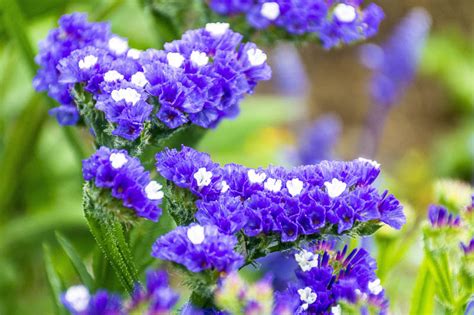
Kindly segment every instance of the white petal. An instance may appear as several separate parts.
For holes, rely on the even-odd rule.
[[[260,13],[261,15],[269,20],[273,21],[274,20],[280,15],[280,8],[277,2],[266,2],[262,4],[262,5]]]
[[[325,182],[324,184],[327,190],[328,194],[330,198],[335,198],[339,196],[346,190],[347,186],[347,184],[335,178],[333,178],[331,182]]]
[[[207,23],[205,27],[205,30],[210,33],[213,37],[218,37],[226,33],[226,32],[229,28],[229,24],[228,23],[224,23],[218,22],[216,23]]]
[[[180,68],[183,63],[185,59],[180,53],[173,52],[169,52],[167,55],[167,61],[170,66],[176,68]]]
[[[291,180],[286,182],[286,186],[291,196],[295,197],[299,195],[303,189],[303,182],[297,178],[295,178]]]
[[[187,236],[188,238],[191,242],[192,243],[196,245],[202,244],[204,242],[205,238],[204,228],[201,226],[196,224],[188,228],[187,232]]]
[[[266,62],[267,59],[267,55],[261,50],[257,48],[252,48],[248,50],[247,51],[247,55],[249,62],[252,66],[259,66]]]
[[[118,55],[120,55],[124,53],[128,50],[128,44],[127,40],[121,38],[116,36],[115,36],[109,39],[108,46],[111,51]]]
[[[150,182],[145,188],[145,192],[147,196],[148,199],[153,200],[160,200],[162,199],[164,195],[163,191],[161,191],[162,187],[162,185],[155,181],[150,181]]]
[[[109,162],[110,161],[113,168],[118,169],[120,168],[128,162],[127,158],[125,155],[125,154],[118,152],[120,153],[112,153],[109,158]]]
[[[86,56],[78,62],[78,65],[81,70],[89,69],[95,65],[97,63],[98,59],[96,56],[92,55],[88,55]]]
[[[73,309],[78,313],[83,312],[87,309],[90,299],[90,295],[88,290],[85,286],[81,285],[76,285],[78,286],[73,286],[68,289],[65,294],[64,298]]]
[[[353,6],[342,3],[339,3],[334,9],[334,14],[337,19],[341,22],[346,23],[350,23],[354,21],[356,19],[357,15],[356,10]]]

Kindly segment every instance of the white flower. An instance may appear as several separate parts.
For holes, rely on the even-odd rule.
[[[193,176],[195,179],[197,183],[198,187],[203,187],[208,186],[211,182],[212,174],[213,176],[212,172],[206,170],[206,168],[202,167],[203,168],[199,168],[199,169]]]
[[[379,280],[378,278],[373,281],[370,281],[368,284],[368,288],[371,293],[375,295],[377,295],[383,291],[383,287],[381,285],[380,278]]]
[[[209,57],[205,54],[207,53],[196,51],[192,51],[191,56],[190,54],[190,59],[193,64],[199,67],[203,66],[208,64],[209,60]]]
[[[368,297],[366,293],[362,293],[359,289],[355,289],[355,291],[354,291],[359,299],[362,301],[366,301]]]
[[[95,65],[97,63],[98,59],[96,56],[92,55],[88,55],[86,56],[78,62],[78,65],[81,70],[89,69]]]
[[[148,199],[153,200],[161,200],[164,196],[164,194],[162,190],[161,192],[162,186],[162,185],[157,182],[152,180],[152,181],[149,182],[145,188],[145,192]]]
[[[230,187],[225,180],[221,182],[221,185],[222,187],[220,192],[222,193],[226,193],[229,189]]]
[[[148,82],[143,72],[137,72],[131,76],[131,83],[135,85],[143,88]]]
[[[290,195],[294,197],[299,195],[303,189],[303,182],[297,178],[295,178],[291,180],[286,182],[286,186]]]
[[[118,169],[120,168],[127,163],[128,160],[127,159],[125,155],[125,154],[118,152],[120,153],[112,153],[109,158],[110,163],[111,161],[111,166],[116,169]]]
[[[115,70],[109,70],[111,71],[107,71],[104,75],[104,81],[109,82],[119,81],[124,79],[124,76]]]
[[[228,23],[224,23],[218,22],[216,23],[207,23],[205,27],[205,30],[210,33],[213,37],[218,37],[226,33],[226,32],[229,28],[229,24]]]
[[[317,297],[317,295],[315,292],[314,293],[310,287],[305,287],[304,289],[300,289],[297,291],[300,297],[300,300],[305,303],[302,306],[303,310],[306,310],[310,304],[312,304],[316,301]]]
[[[187,232],[187,236],[190,241],[195,245],[198,245],[203,243],[205,238],[204,229],[201,225],[197,225],[197,224],[188,228]]]
[[[180,53],[173,52],[169,52],[166,57],[167,59],[168,64],[172,67],[176,68],[180,68],[183,63],[185,59]]]
[[[260,11],[260,13],[261,15],[269,20],[273,21],[274,20],[280,15],[280,8],[277,2],[267,2],[263,4]]]
[[[108,43],[109,50],[113,52],[117,55],[120,55],[124,53],[128,50],[128,44],[127,40],[124,39],[117,36],[110,38],[110,39]]]
[[[273,178],[269,178],[265,181],[264,185],[264,189],[273,192],[278,192],[281,190],[282,186],[282,181],[278,179],[278,180]]]
[[[325,182],[324,184],[327,190],[328,194],[330,198],[335,198],[339,196],[346,190],[347,184],[335,178],[333,178],[331,182]]]
[[[368,159],[361,157],[360,156],[357,160],[360,162],[364,163],[368,163],[372,165],[373,167],[378,169],[379,167],[380,169],[380,164],[376,161]]]
[[[124,100],[128,103],[134,105],[141,99],[141,95],[134,89],[130,88],[126,88],[126,89],[113,90],[111,94],[112,99],[117,102]]]
[[[303,249],[303,250],[298,253],[294,254],[295,259],[299,265],[302,270],[306,272],[307,271],[311,270],[313,267],[317,267],[318,265],[318,255]]]
[[[70,306],[75,312],[80,313],[86,311],[90,300],[90,295],[88,290],[85,286],[81,285],[77,285],[69,288],[64,295],[64,299]]]
[[[261,50],[257,48],[252,48],[248,50],[247,51],[247,55],[249,62],[252,66],[259,66],[263,64],[267,59],[267,55]]]
[[[331,313],[334,315],[340,315],[342,314],[341,307],[339,304],[338,305],[331,307]]]
[[[133,59],[137,60],[138,59],[140,58],[141,52],[140,50],[132,48],[133,49],[129,49],[127,53],[127,57]]]
[[[252,169],[249,169],[247,173],[250,183],[255,184],[253,183],[257,183],[260,184],[264,182],[267,176],[264,172],[260,173],[256,173],[256,171]]]
[[[337,19],[341,22],[345,23],[349,23],[353,22],[356,18],[357,17],[356,10],[353,6],[342,3],[339,3],[334,9],[334,14]]]

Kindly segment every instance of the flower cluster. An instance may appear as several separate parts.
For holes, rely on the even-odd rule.
[[[231,272],[241,266],[244,258],[233,250],[237,244],[237,240],[234,236],[222,234],[217,227],[210,225],[203,226],[196,224],[192,224],[186,227],[180,226],[168,233],[158,239],[153,246],[152,251],[152,256],[161,259],[172,261],[185,266],[189,270],[193,272],[198,272],[210,269],[214,269],[220,272]]]
[[[153,221],[157,221],[161,214],[161,210],[159,206],[164,195],[161,190],[162,186],[157,182],[150,179],[149,173],[143,167],[137,158],[129,156],[125,150],[112,150],[105,147],[101,147],[89,158],[83,161],[83,176],[86,181],[92,181],[97,187],[111,190],[111,195],[115,198],[122,200],[123,206],[134,210],[137,215]]]
[[[382,47],[372,44],[365,45],[362,50],[361,58],[363,63],[374,71],[371,83],[371,93],[374,103],[381,106],[388,107],[395,105],[403,94],[404,90],[410,85],[416,72],[421,55],[431,24],[431,17],[424,9],[418,8],[412,10],[402,21],[388,40]]]
[[[253,169],[234,164],[229,164],[222,167],[212,161],[209,155],[184,146],[180,152],[174,149],[162,152],[156,155],[158,173],[179,187],[191,190],[198,198],[196,202],[197,210],[195,217],[202,224],[215,224],[223,233],[232,234],[242,230],[245,235],[252,237],[257,235],[274,233],[281,236],[281,240],[285,242],[295,241],[299,236],[316,234],[323,231],[341,234],[364,222],[371,221],[371,223],[383,222],[398,229],[404,224],[405,218],[401,206],[394,196],[385,192],[380,194],[372,185],[381,170],[376,162],[360,158],[351,162],[325,161],[318,164],[287,169],[280,167],[270,167],[266,169]]]
[[[300,301],[290,313],[297,314],[341,314],[341,302],[356,304],[362,303],[370,307],[374,307],[383,312],[388,308],[388,301],[385,297],[383,288],[375,273],[376,267],[376,261],[363,249],[354,249],[346,256],[347,245],[340,251],[334,250],[332,244],[321,242],[309,250],[304,249],[294,255],[300,269],[296,271],[298,281],[298,285],[292,285],[282,294],[281,299],[294,300]]]
[[[104,290],[100,290],[93,295],[90,294],[88,289],[82,285],[71,286],[66,292],[61,295],[61,300],[63,304],[72,315],[114,315],[137,314],[137,312],[147,310],[146,314],[168,314],[178,301],[179,295],[169,287],[168,276],[166,272],[158,270],[153,271],[149,270],[146,275],[146,289],[138,285],[129,301],[123,301],[120,296],[108,292]]]
[[[249,24],[256,29],[265,29],[272,26],[280,28],[292,35],[314,34],[320,39],[324,47],[328,48],[361,40],[374,35],[377,31],[384,14],[380,7],[372,3],[364,9],[360,8],[361,0],[356,1],[300,0],[211,0],[209,5],[216,12],[222,15],[228,15],[245,14]]]
[[[227,23],[209,23],[203,28],[186,32],[181,39],[165,44],[164,50],[149,49],[145,51],[129,49],[127,40],[109,32],[109,24],[99,23],[88,23],[84,14],[65,15],[60,21],[60,28],[51,31],[48,37],[41,45],[37,61],[41,68],[35,80],[35,87],[40,91],[45,90],[63,104],[60,108],[53,110],[61,124],[75,124],[79,117],[71,95],[74,87],[80,84],[86,92],[92,94],[96,109],[104,113],[106,119],[113,127],[112,134],[128,140],[135,140],[142,132],[147,121],[152,121],[173,129],[189,122],[205,128],[215,127],[223,118],[235,116],[239,110],[239,103],[245,94],[252,93],[257,83],[270,78],[272,72],[266,62],[267,55],[253,43],[242,43],[242,36],[230,30]]]
[[[438,205],[431,205],[428,212],[428,216],[430,223],[433,228],[450,227],[460,227],[461,219],[459,215],[455,215],[449,212],[445,207]]]

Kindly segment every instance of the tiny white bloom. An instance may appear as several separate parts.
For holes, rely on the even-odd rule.
[[[316,301],[317,297],[317,295],[315,292],[314,293],[310,287],[305,287],[304,289],[300,289],[297,291],[300,297],[300,300],[306,304],[312,304]]]
[[[273,21],[274,20],[280,15],[280,8],[277,2],[267,2],[263,4],[260,11],[260,13],[261,15],[269,20]]]
[[[366,301],[368,297],[366,293],[362,293],[359,289],[355,289],[355,291],[354,291],[359,299],[362,301]]]
[[[147,196],[148,199],[153,200],[159,200],[163,198],[164,196],[164,194],[162,190],[161,192],[162,186],[162,185],[157,182],[152,180],[152,181],[149,182],[145,188],[145,192]]]
[[[282,186],[282,181],[279,179],[269,178],[265,181],[264,185],[264,189],[273,192],[278,192],[281,190]]]
[[[135,85],[143,88],[145,85],[149,83],[146,78],[143,72],[137,72],[131,76],[131,83]]]
[[[370,281],[368,284],[368,288],[371,293],[375,295],[377,295],[383,291],[383,287],[381,285],[380,278],[379,280],[378,278],[373,281]]]
[[[80,313],[86,311],[90,300],[90,295],[88,290],[85,286],[81,285],[77,285],[69,288],[66,292],[64,296],[65,301],[69,304],[74,311]]]
[[[188,238],[193,244],[198,245],[203,243],[205,238],[204,227],[201,226],[196,224],[188,228],[187,232],[187,236]]]
[[[338,305],[331,307],[331,313],[334,315],[340,315],[342,314],[341,307],[339,304]]]
[[[191,56],[190,54],[190,59],[193,64],[199,67],[203,66],[208,64],[209,60],[209,57],[205,54],[207,53],[196,51],[192,51]]]
[[[378,161],[368,159],[361,157],[360,156],[357,160],[360,162],[366,162],[370,164],[375,168],[380,168],[380,163],[376,162]]]
[[[218,37],[226,33],[226,32],[229,28],[229,24],[228,23],[224,23],[218,22],[216,23],[207,23],[205,27],[205,30],[210,33],[213,37]]]
[[[124,76],[115,70],[109,70],[111,71],[107,71],[104,75],[104,81],[109,82],[119,81],[124,79]]]
[[[111,161],[111,166],[116,169],[118,169],[120,168],[128,162],[127,158],[125,155],[125,154],[118,152],[120,153],[112,153],[109,158],[110,163]]]
[[[127,53],[127,57],[133,59],[137,60],[138,59],[140,58],[141,52],[140,50],[132,48],[133,49],[129,49]]]
[[[267,176],[264,172],[260,173],[255,173],[257,172],[253,169],[249,169],[247,173],[250,183],[255,184],[255,183],[260,184],[264,182]]]
[[[324,184],[327,190],[328,194],[330,198],[335,198],[339,196],[346,190],[347,184],[335,178],[333,178],[331,182],[325,182]]]
[[[259,66],[263,64],[267,59],[267,55],[261,50],[257,48],[252,48],[248,50],[247,51],[247,55],[249,62],[252,66]]]
[[[221,185],[222,185],[221,191],[219,192],[224,193],[225,193],[229,190],[230,186],[228,185],[226,181],[222,181]]]
[[[203,187],[208,186],[211,182],[212,174],[213,176],[212,172],[206,170],[206,168],[202,167],[203,168],[199,168],[199,169],[193,176],[195,179],[197,183],[198,187]]]
[[[297,178],[295,178],[291,180],[286,182],[286,186],[290,195],[294,197],[299,195],[303,189],[303,182]]]
[[[353,6],[342,3],[339,3],[334,9],[334,14],[339,21],[345,23],[349,23],[353,22],[356,18],[357,17],[356,10]]]
[[[311,270],[313,267],[317,267],[318,265],[318,255],[310,252],[304,249],[298,253],[294,254],[295,259],[302,270],[306,272],[307,271]]]
[[[108,46],[111,51],[118,55],[120,55],[124,53],[128,50],[128,44],[127,40],[124,39],[117,36],[111,37],[108,43]]]
[[[98,59],[96,56],[92,55],[88,55],[86,56],[78,62],[78,65],[81,70],[89,69],[95,65],[97,63]]]
[[[117,102],[124,100],[128,103],[134,105],[141,99],[141,95],[134,89],[130,88],[126,88],[126,89],[113,90],[111,94],[112,99]]]
[[[185,59],[180,53],[173,52],[169,52],[166,57],[167,59],[168,64],[172,67],[176,68],[180,68],[183,63]]]

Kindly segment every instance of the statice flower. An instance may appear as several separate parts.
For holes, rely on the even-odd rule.
[[[380,106],[389,107],[395,105],[412,82],[417,69],[429,30],[431,23],[431,17],[424,9],[416,8],[411,11],[399,24],[389,39],[380,47],[374,44],[370,44],[363,47],[361,57],[363,63],[373,70],[373,77],[371,83],[371,93],[374,103]]]
[[[77,105],[84,116],[92,110],[103,112],[107,121],[113,126],[113,135],[132,141],[140,136],[147,122],[152,121],[154,128],[174,128],[190,123],[206,128],[213,128],[224,118],[231,118],[238,114],[240,102],[246,94],[252,94],[258,81],[270,79],[271,71],[266,61],[268,56],[254,44],[242,42],[242,35],[232,31],[227,23],[209,23],[203,28],[186,32],[181,39],[165,44],[163,50],[149,49],[145,51],[129,49],[127,40],[111,33],[107,23],[88,23],[85,15],[75,14],[61,18],[59,28],[52,31],[48,38],[41,46],[37,60],[41,67],[33,84],[39,90],[45,90],[64,105],[53,110],[62,124],[75,124],[79,118]],[[93,104],[81,104],[81,93],[86,94]]]
[[[299,36],[308,34],[317,36],[325,48],[329,48],[358,41],[372,36],[377,32],[379,24],[384,17],[383,10],[372,2],[365,9],[361,8],[361,1],[296,0],[240,0],[225,1],[210,1],[210,8],[222,15],[228,15],[245,14],[249,24],[257,30],[266,29],[273,26],[285,30],[289,35]]]
[[[469,254],[474,253],[474,238],[472,238],[469,243],[465,244],[461,242],[461,247],[464,253],[464,254],[468,255]]]
[[[199,272],[204,270],[213,269],[222,272],[230,272],[240,267],[243,262],[243,257],[233,250],[237,244],[237,239],[233,236],[221,233],[216,226],[207,225],[192,224],[188,226],[180,226],[172,231],[157,239],[152,249],[152,256],[157,258],[171,261],[183,265],[189,270],[193,272]]]
[[[97,48],[107,48],[108,41],[111,36],[110,27],[107,23],[92,23],[87,21],[87,15],[80,13],[74,13],[60,17],[59,24],[59,28],[51,30],[46,38],[39,43],[39,52],[35,59],[36,63],[41,67],[33,81],[34,88],[38,91],[47,91],[48,95],[60,103],[60,106],[51,110],[50,113],[56,117],[61,125],[71,125],[76,123],[79,119],[79,115],[71,97],[69,91],[73,85],[67,82],[59,82],[60,72],[57,67],[60,60],[69,56],[74,50],[90,46]]]
[[[100,290],[93,295],[91,295],[86,287],[82,285],[77,285],[69,288],[66,292],[61,295],[61,302],[69,312],[73,315],[121,315],[126,313],[123,310],[121,298],[117,295],[111,294],[104,290]]]
[[[433,228],[450,227],[459,227],[461,223],[461,219],[460,216],[449,212],[445,207],[437,205],[430,205],[428,212],[428,216],[430,223]]]
[[[285,298],[300,301],[294,307],[291,313],[306,314],[340,314],[341,307],[339,303],[366,304],[383,311],[387,310],[388,302],[384,295],[384,290],[375,273],[376,267],[376,261],[363,249],[354,249],[347,255],[347,246],[338,252],[329,243],[318,243],[307,250],[295,253],[295,258],[300,267],[296,272],[299,282],[295,285],[291,285],[287,291],[282,293]]]
[[[146,274],[146,287],[144,287],[137,285],[132,295],[128,308],[131,311],[139,309],[142,309],[142,305],[148,305],[147,310],[147,314],[168,314],[176,304],[180,296],[169,286],[168,274],[162,270],[149,270]]]
[[[161,214],[160,204],[164,195],[161,189],[162,187],[159,183],[150,179],[149,172],[145,171],[141,163],[137,158],[129,156],[125,150],[118,150],[101,147],[89,158],[83,161],[83,176],[86,181],[91,181],[99,188],[109,190],[112,197],[121,200],[122,205],[135,211],[136,215],[146,218],[153,221],[157,221]]]
[[[280,167],[270,167],[266,169],[254,169],[234,164],[229,164],[222,167],[212,162],[208,154],[183,146],[181,151],[167,150],[156,155],[158,173],[177,186],[191,190],[197,196],[196,205],[197,209],[196,218],[201,224],[212,224],[217,226],[222,233],[234,234],[240,230],[246,235],[252,237],[264,234],[275,234],[280,236],[283,242],[296,241],[299,236],[327,233],[333,230],[338,234],[342,234],[365,222],[383,222],[398,229],[404,224],[405,218],[400,203],[386,191],[380,194],[372,185],[380,171],[380,165],[376,162],[360,158],[351,162],[325,161],[315,165],[310,165],[287,169]]]

